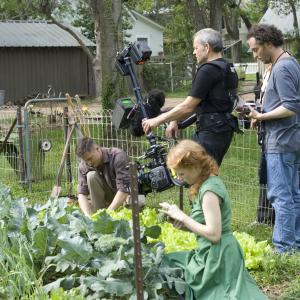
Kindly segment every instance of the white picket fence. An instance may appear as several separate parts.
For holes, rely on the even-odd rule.
[[[248,74],[254,74],[259,71],[258,64],[259,63],[234,63],[234,67],[237,68],[241,67],[244,68],[245,68],[245,73]]]

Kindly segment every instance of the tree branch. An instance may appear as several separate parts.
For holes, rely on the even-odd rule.
[[[94,60],[94,57],[90,50],[89,49],[84,43],[80,37],[70,28],[69,27],[64,25],[56,20],[52,15],[48,15],[47,17],[49,17],[53,23],[69,33],[70,34],[77,40],[81,47],[88,57],[91,62],[92,64]]]

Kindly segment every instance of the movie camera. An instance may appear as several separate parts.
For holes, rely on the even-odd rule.
[[[113,111],[112,122],[116,129],[123,128],[121,129],[128,128],[137,109],[140,109],[144,118],[149,118],[149,114],[146,110],[140,86],[137,80],[133,65],[134,64],[139,65],[144,64],[146,60],[150,59],[152,52],[146,43],[135,42],[130,44],[116,56],[115,67],[122,76],[130,76],[131,81],[136,100],[136,103],[129,98],[118,99]],[[141,158],[148,162],[144,164],[138,163],[138,179],[139,193],[145,195],[153,191],[161,192],[175,185],[181,185],[181,182],[172,176],[166,165],[166,158],[167,150],[165,145],[159,144],[157,140],[165,140],[154,135],[152,131],[149,131],[146,136],[151,146],[146,150]]]

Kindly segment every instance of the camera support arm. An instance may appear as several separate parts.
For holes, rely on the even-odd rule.
[[[137,104],[140,105],[142,112],[144,118],[149,118],[148,114],[143,103],[143,98],[141,93],[141,89],[136,77],[132,64],[132,60],[131,57],[126,57],[124,58],[125,64],[129,72],[130,77],[135,95],[136,96]],[[147,135],[147,139],[149,140],[151,146],[156,146],[156,139],[151,130]]]

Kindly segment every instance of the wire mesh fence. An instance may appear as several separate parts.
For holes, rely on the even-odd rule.
[[[22,135],[26,167],[25,172],[26,183],[25,188],[29,188],[27,183],[31,182],[32,193],[40,196],[42,200],[46,201],[45,196],[50,194],[55,181],[67,134],[67,130],[76,120],[76,114],[70,110],[66,111],[67,107],[66,101],[52,99],[48,101],[40,102],[34,102],[23,108],[23,115],[27,114]],[[252,223],[256,218],[256,213],[259,196],[259,186],[257,173],[260,153],[260,148],[257,144],[255,131],[246,128],[243,134],[235,135],[230,148],[224,159],[220,172],[232,198],[233,214],[233,220],[236,226],[242,226]],[[103,147],[116,147],[126,150],[131,160],[142,161],[141,157],[145,150],[149,148],[149,143],[145,137],[137,138],[132,136],[125,130],[116,130],[113,126],[111,120],[112,115],[111,111],[102,111],[92,108],[87,108],[81,115],[79,124],[88,128],[92,138]],[[0,153],[0,167],[2,180],[6,183],[19,182],[21,177],[20,160],[20,137],[18,137],[18,125],[13,130],[4,148]],[[64,169],[61,183],[62,187],[61,195],[75,195],[77,186],[77,166],[78,162],[75,153],[77,135],[75,133],[72,137],[67,157],[68,168]],[[186,189],[182,192],[179,187],[174,187],[160,193],[152,193],[147,195],[147,203],[151,206],[157,206],[159,201],[165,200],[178,203],[180,195],[183,193],[185,209],[189,210],[189,203]],[[3,142],[16,115],[16,108],[10,108],[1,111],[0,124],[0,147]],[[192,138],[195,127],[191,126],[182,131],[182,138]],[[157,136],[164,136],[165,130],[163,126],[154,131]],[[168,149],[174,142],[161,141]],[[26,127],[28,132],[26,136]]]

